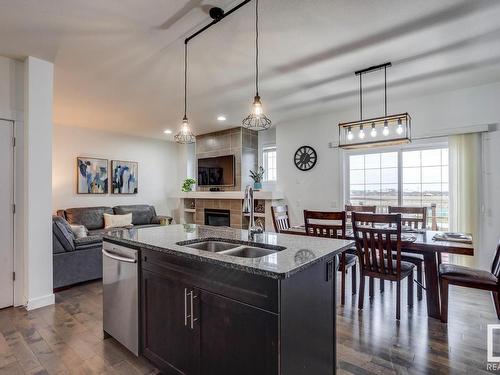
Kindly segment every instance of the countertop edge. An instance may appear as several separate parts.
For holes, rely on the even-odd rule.
[[[325,259],[331,258],[349,249],[354,245],[354,241],[351,243],[322,256],[321,256],[301,265],[290,271],[286,272],[276,272],[258,269],[253,267],[236,264],[217,259],[200,256],[201,255],[191,254],[176,250],[163,247],[160,247],[136,241],[114,237],[109,235],[105,235],[102,240],[108,242],[118,245],[126,245],[138,250],[144,249],[161,252],[209,263],[220,265],[227,268],[235,269],[252,274],[259,275],[275,279],[285,279]]]

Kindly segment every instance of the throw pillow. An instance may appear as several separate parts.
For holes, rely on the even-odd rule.
[[[113,215],[104,213],[104,217],[105,229],[114,228],[127,227],[131,227],[132,225],[132,213],[121,215]]]
[[[76,225],[70,224],[71,229],[76,239],[83,238],[88,236],[88,232],[87,228],[83,225]]]

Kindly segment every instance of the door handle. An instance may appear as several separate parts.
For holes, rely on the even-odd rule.
[[[190,307],[191,311],[190,316],[190,327],[192,331],[194,328],[194,322],[198,320],[198,318],[194,318],[194,299],[198,297],[194,295],[194,291],[192,290],[190,293]]]
[[[109,258],[119,261],[129,263],[137,263],[137,260],[132,258],[123,257],[107,251],[103,249],[102,252],[103,255]]]
[[[188,293],[187,292],[187,288],[184,288],[184,323],[186,327],[188,323],[187,305],[187,297]]]

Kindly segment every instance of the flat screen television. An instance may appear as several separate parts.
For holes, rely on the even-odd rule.
[[[198,186],[234,186],[235,182],[235,170],[234,172],[235,159],[234,155],[228,155],[224,156],[198,159],[198,181],[197,179]]]

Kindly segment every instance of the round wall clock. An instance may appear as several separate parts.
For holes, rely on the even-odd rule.
[[[301,146],[296,152],[294,158],[294,163],[297,168],[303,171],[307,171],[313,168],[317,161],[317,153],[312,147],[308,146]]]

